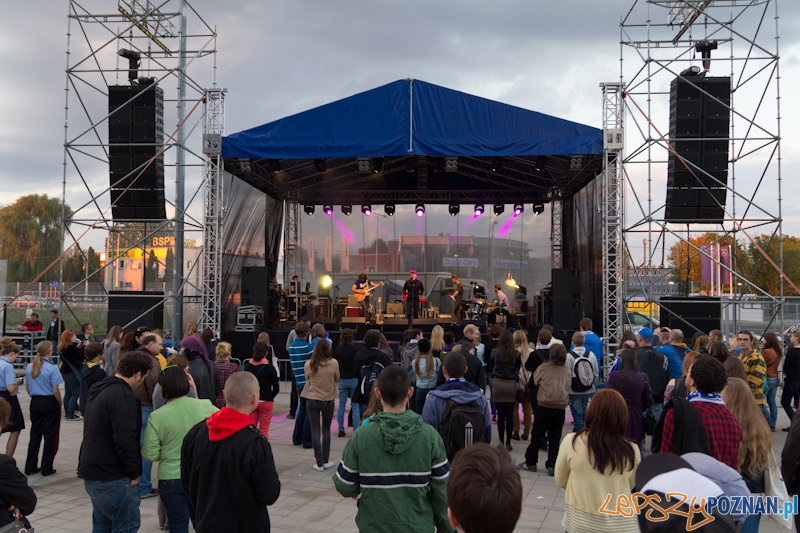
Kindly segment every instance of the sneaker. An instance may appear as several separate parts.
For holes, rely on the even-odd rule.
[[[41,470],[38,468],[33,468],[33,469],[29,471],[25,471],[25,475],[28,476],[34,474],[40,473]]]
[[[519,468],[526,471],[533,472],[537,472],[537,465],[529,465],[525,462],[523,462],[519,464]]]
[[[295,414],[293,413],[291,413],[286,416],[286,419],[295,419]]]
[[[333,467],[336,465],[332,462],[327,462],[323,464],[323,468],[326,469],[328,469]]]
[[[512,434],[511,439],[514,440],[520,440],[520,436],[518,432],[516,432]]]
[[[321,472],[324,470],[324,466],[320,466],[320,465],[315,464],[311,466],[313,467],[312,468],[317,471]]]
[[[548,450],[548,446],[546,442],[544,442],[540,445],[540,449],[544,451],[546,451]]]
[[[550,467],[548,467],[547,470],[548,476],[553,477],[554,477],[555,473],[555,472],[554,468]]]
[[[66,420],[73,421],[81,420],[84,418],[80,415],[74,415],[71,417],[66,417],[65,416]]]
[[[158,495],[158,490],[154,488],[149,492],[141,496],[141,499],[147,499],[153,497],[157,497]]]
[[[524,434],[521,437],[521,438],[523,441],[527,441],[529,437],[528,435]]]
[[[509,443],[507,444],[506,445],[506,449],[509,451],[507,452],[511,452],[513,449],[510,443]]]
[[[791,428],[789,427],[785,427],[787,428],[783,428],[782,431],[787,432],[789,432]]]
[[[497,417],[496,415],[492,415],[491,420],[492,423],[496,423],[497,421]]]
[[[339,430],[338,431],[338,437],[344,437],[346,435],[345,430],[341,429]]]
[[[46,473],[44,472],[43,472],[40,474],[44,477],[52,475],[56,473],[56,471],[57,470],[53,469],[51,471]]]

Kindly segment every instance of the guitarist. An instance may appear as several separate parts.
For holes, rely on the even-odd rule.
[[[413,323],[413,318],[418,318],[420,298],[423,294],[424,289],[421,281],[417,277],[417,270],[410,270],[410,278],[405,283],[403,289],[403,294],[406,298],[405,305],[409,328],[411,328]]]
[[[366,323],[371,323],[372,319],[370,311],[370,306],[372,297],[370,292],[367,290],[379,286],[380,284],[369,281],[365,273],[361,273],[358,277],[352,288],[357,300],[362,308],[364,317]]]

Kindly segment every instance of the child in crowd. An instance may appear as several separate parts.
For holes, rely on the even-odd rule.
[[[82,414],[85,410],[89,391],[94,384],[106,378],[106,374],[101,365],[103,361],[104,353],[103,343],[89,342],[84,349],[84,356],[86,360],[83,366],[79,369],[82,377],[80,384],[79,407]]]

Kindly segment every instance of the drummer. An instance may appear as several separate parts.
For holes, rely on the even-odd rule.
[[[509,302],[508,298],[502,290],[502,286],[499,284],[495,284],[494,289],[496,293],[496,297],[497,307],[490,312],[489,317],[489,323],[492,324],[496,323],[498,314],[503,315],[508,315]]]
[[[451,297],[453,300],[451,313],[453,324],[457,324],[461,319],[461,306],[463,299],[463,286],[456,275],[452,275],[450,279],[454,286],[454,291]]]

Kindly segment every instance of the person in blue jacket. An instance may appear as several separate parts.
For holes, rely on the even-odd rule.
[[[684,358],[687,351],[687,346],[683,343],[684,335],[680,329],[671,329],[669,333],[669,343],[656,347],[656,350],[662,353],[667,359],[669,363],[670,375],[670,379],[676,379],[682,375],[683,371],[682,367]]]
[[[593,323],[590,317],[583,317],[579,323],[580,331],[584,334],[585,340],[584,347],[589,351],[593,353],[597,359],[598,363],[598,368],[602,368],[603,358],[603,341],[596,333],[592,332]]]

